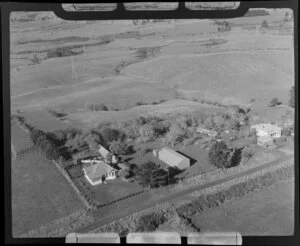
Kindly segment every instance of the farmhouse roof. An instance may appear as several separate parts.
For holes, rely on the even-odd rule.
[[[98,146],[99,148],[99,152],[102,156],[106,157],[105,156],[110,153],[107,149],[100,145]]]
[[[98,162],[94,164],[91,164],[83,168],[87,176],[91,179],[101,178],[102,176],[107,174],[114,170],[116,170],[106,163],[102,161],[103,162]]]
[[[261,124],[252,125],[251,128],[255,128],[257,130],[267,132],[269,133],[270,132],[282,130],[280,129],[282,128],[275,125],[271,124],[267,123],[269,124],[263,123],[259,123]]]
[[[159,156],[163,155],[168,156],[168,162],[173,162],[171,163],[177,164],[181,162],[183,160],[188,159],[188,160],[190,159],[186,157],[172,149],[167,147],[163,147],[159,152]]]

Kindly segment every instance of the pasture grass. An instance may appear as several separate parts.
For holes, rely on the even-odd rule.
[[[50,222],[54,220],[68,215],[77,210],[82,208],[82,205],[72,188],[58,171],[53,163],[44,157],[42,153],[37,148],[28,152],[24,153],[20,159],[12,160],[12,217],[13,233],[18,234],[23,233],[34,228]]]

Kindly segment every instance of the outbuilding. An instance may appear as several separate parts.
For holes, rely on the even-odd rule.
[[[176,167],[182,170],[185,169],[190,166],[190,159],[183,155],[170,148],[164,147],[159,151],[154,150],[153,153],[156,157],[157,157],[162,161],[168,165],[174,167]]]

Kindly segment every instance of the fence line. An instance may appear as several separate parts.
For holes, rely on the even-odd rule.
[[[76,192],[81,201],[83,202],[84,206],[85,206],[89,209],[93,209],[93,207],[85,198],[76,186],[72,180],[67,172],[54,160],[51,161],[56,165],[57,168],[66,179],[68,182],[73,188]]]

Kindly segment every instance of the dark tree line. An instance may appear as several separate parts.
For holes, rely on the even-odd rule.
[[[49,135],[41,130],[37,129],[33,129],[30,133],[30,137],[32,141],[37,147],[41,149],[41,150],[45,155],[48,159],[53,160],[58,160],[60,156],[58,147],[56,145],[53,140],[49,137]]]

